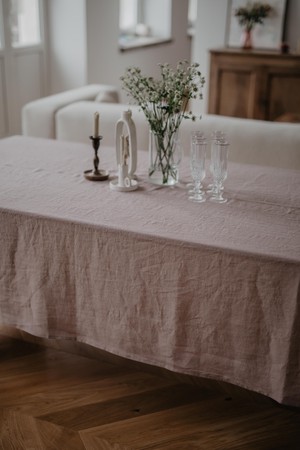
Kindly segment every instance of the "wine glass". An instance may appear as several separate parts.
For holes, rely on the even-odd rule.
[[[212,132],[211,139],[211,154],[213,151],[213,147],[218,144],[219,141],[225,141],[226,139],[226,134],[224,131],[220,130],[215,130]],[[209,183],[206,190],[207,193],[213,193],[215,189],[214,183]],[[211,163],[212,159],[210,161],[210,172],[212,173]]]
[[[203,135],[193,134],[192,139],[191,145],[190,166],[192,178],[194,183],[194,187],[188,198],[192,201],[200,203],[205,201],[206,199],[203,194],[201,182],[202,182],[205,176],[205,160],[207,148],[207,142]]]
[[[223,192],[223,184],[227,177],[228,154],[229,144],[227,141],[220,141],[222,140],[216,142],[212,148],[211,157],[211,164],[210,169],[213,176],[213,181],[214,187],[212,191],[212,195],[209,200],[218,203],[223,203],[227,202],[227,199],[223,197],[222,190]]]
[[[192,146],[192,142],[197,139],[206,139],[206,138],[203,132],[199,130],[197,131],[193,131],[191,135],[191,144]],[[187,183],[188,193],[190,194],[194,194],[195,192],[195,186],[194,181],[192,182]],[[201,183],[200,186],[201,191],[203,187]]]

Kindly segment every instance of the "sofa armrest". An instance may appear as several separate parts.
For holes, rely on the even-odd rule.
[[[74,102],[85,100],[107,101],[112,102],[119,102],[119,96],[118,89],[114,86],[98,84],[92,84],[63,92],[35,100],[25,105],[22,109],[22,135],[56,139],[55,118],[56,112],[62,108]]]
[[[96,106],[94,102],[88,101],[80,101],[67,106],[59,110],[56,116],[56,128],[57,134],[56,139],[64,141],[68,141],[88,143],[89,137],[93,132],[93,116],[97,110],[100,114],[100,134],[104,136],[101,145],[115,147],[116,141],[115,135],[117,122],[121,117],[123,112],[128,110],[128,105],[122,104],[100,103]],[[135,105],[129,105],[132,112],[132,117],[136,127],[137,141],[138,150],[147,150],[149,141],[149,128],[143,112],[141,112],[139,107]]]

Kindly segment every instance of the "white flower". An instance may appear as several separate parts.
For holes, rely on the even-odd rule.
[[[138,67],[131,67],[126,70],[125,74],[121,79],[123,83],[123,89],[133,98],[134,102],[140,106],[144,113],[152,131],[156,133],[164,133],[167,128],[169,132],[176,132],[183,118],[195,120],[195,116],[190,112],[185,112],[189,99],[202,99],[202,90],[205,80],[200,71],[198,63],[189,64],[187,61],[179,61],[175,70],[172,69],[169,64],[159,64],[161,75],[160,79],[156,80],[151,77],[147,77],[143,75]],[[171,116],[172,118],[172,126],[168,123]]]

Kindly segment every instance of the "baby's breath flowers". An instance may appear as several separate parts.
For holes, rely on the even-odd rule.
[[[160,70],[160,79],[155,79],[152,77],[143,75],[138,67],[133,67],[127,68],[125,74],[121,78],[123,84],[123,88],[127,93],[141,109],[144,113],[149,125],[150,129],[155,136],[157,141],[157,149],[158,153],[157,160],[163,175],[164,183],[167,183],[168,177],[171,173],[171,165],[170,161],[173,153],[173,138],[177,131],[183,119],[187,119],[196,120],[196,116],[191,111],[187,111],[189,100],[194,99],[202,99],[202,90],[205,80],[200,71],[198,62],[190,64],[186,61],[179,61],[175,69],[171,68],[169,64],[159,64]]]
[[[190,99],[202,99],[202,88],[204,84],[204,78],[201,74],[198,63],[193,63],[189,65],[187,61],[180,61],[177,65],[176,70],[172,69],[169,64],[159,64],[161,75],[160,79],[156,80],[152,77],[148,77],[143,75],[138,67],[130,67],[126,69],[125,75],[121,77],[123,88],[134,101],[143,111],[149,123],[151,130],[157,133],[164,132],[168,124],[168,120],[171,115],[173,119],[172,124],[173,131],[177,130],[183,118],[189,118],[196,121],[196,118],[191,111],[185,112]]]

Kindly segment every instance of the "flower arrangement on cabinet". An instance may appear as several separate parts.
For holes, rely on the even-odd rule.
[[[156,153],[154,161],[149,170],[150,178],[157,169],[162,173],[162,184],[174,184],[176,180],[174,157],[175,148],[178,144],[177,138],[180,125],[183,119],[187,119],[196,120],[196,116],[191,111],[187,111],[188,106],[190,99],[202,99],[202,90],[205,80],[200,71],[198,62],[190,64],[186,61],[180,61],[174,70],[169,64],[159,64],[160,70],[160,78],[156,79],[143,75],[138,67],[133,67],[127,68],[125,74],[121,78],[123,84],[123,88],[127,93],[141,109],[144,113],[146,118],[156,146]]]
[[[239,24],[244,28],[244,33],[243,48],[249,49],[252,48],[252,38],[251,33],[253,29],[256,24],[264,24],[264,19],[269,16],[273,8],[267,3],[253,2],[255,3],[248,2],[246,6],[237,8],[234,12],[235,17],[237,17]]]
[[[256,24],[263,24],[265,18],[267,18],[272,10],[272,8],[269,4],[256,2],[252,4],[248,3],[246,7],[240,7],[236,9],[234,14],[238,19],[240,25],[244,27],[247,31],[251,31]]]

